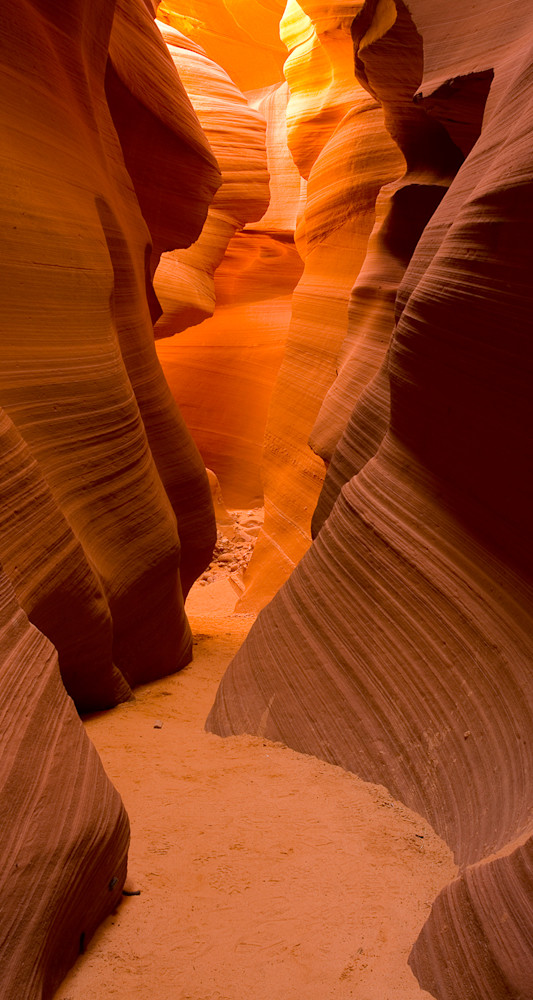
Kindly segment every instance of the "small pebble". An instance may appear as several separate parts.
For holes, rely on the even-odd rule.
[[[163,726],[163,722],[160,720],[156,720],[153,727],[155,729],[161,729]]]

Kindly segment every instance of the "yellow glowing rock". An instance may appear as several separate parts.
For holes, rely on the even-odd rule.
[[[250,224],[232,240],[214,279],[217,307],[214,316],[195,329],[184,330],[177,338],[158,341],[158,351],[168,382],[207,465],[218,475],[226,502],[239,508],[261,504],[263,495],[261,470],[264,434],[271,394],[282,358],[291,314],[291,295],[304,267],[293,243],[293,234],[305,187],[287,148],[285,113],[288,93],[286,84],[249,94],[249,115],[261,115],[266,121],[266,145],[271,197],[267,213],[258,221]],[[221,213],[217,211],[218,200],[224,196],[224,182],[207,219],[203,235],[191,249],[179,255],[180,260],[195,261],[199,266],[194,273],[197,305],[209,288],[202,266],[202,248],[212,232],[219,232]],[[238,166],[230,133],[223,150],[226,160],[220,163],[227,162],[236,183],[230,185],[230,196],[240,194]],[[162,266],[166,266],[177,255],[163,255]],[[186,291],[191,303],[190,282]],[[216,152],[217,143],[208,134]],[[241,162],[246,165],[246,149]],[[235,201],[233,211],[239,211]]]
[[[223,66],[237,85],[244,91],[269,85],[282,80],[285,51],[279,37],[279,20],[283,11],[284,0],[164,0],[158,5],[157,15],[160,20],[171,25],[186,36],[199,44],[209,57]]]
[[[290,94],[286,81],[285,83],[247,94],[249,105],[256,108],[266,120],[267,134],[267,162],[270,178],[270,202],[266,213],[253,226],[254,231],[264,231],[293,237],[299,217],[305,205],[306,184],[294,163],[288,147],[286,111]]]
[[[310,169],[305,209],[296,233],[297,248],[305,259],[304,273],[294,295],[292,318],[284,360],[275,387],[266,430],[263,475],[265,495],[265,523],[245,578],[246,590],[237,607],[242,611],[263,606],[282,584],[310,544],[310,524],[324,475],[324,463],[311,451],[308,441],[323,399],[335,377],[337,358],[348,329],[348,304],[354,280],[365,259],[367,243],[375,221],[375,201],[382,186],[402,174],[404,159],[385,128],[382,109],[354,77],[352,44],[347,5],[326,5],[323,12],[329,34],[323,39],[301,6],[290,0],[283,24],[283,33],[294,53],[286,68],[290,87],[296,86],[288,105],[289,145],[303,173]],[[375,368],[382,358],[376,352]],[[355,14],[361,5],[353,4]]]
[[[212,314],[215,303],[213,276],[224,255],[229,240],[244,224],[258,220],[264,214],[269,202],[268,174],[266,169],[265,122],[261,114],[249,106],[244,97],[223,69],[206,56],[201,49],[173,28],[158,22],[161,31],[184,86],[219,164],[222,174],[222,183],[212,203],[201,235],[191,248],[163,254],[153,285],[164,313],[155,326],[156,337],[170,336],[199,322]]]
[[[350,23],[362,4],[326,4],[326,17],[319,16],[324,5],[313,4],[310,17],[305,4],[289,0],[280,26],[281,36],[289,52],[284,68],[291,95],[287,109],[288,141],[292,155],[303,176],[308,177],[313,164],[344,116],[361,98],[361,87],[354,77],[353,52],[350,31]]]

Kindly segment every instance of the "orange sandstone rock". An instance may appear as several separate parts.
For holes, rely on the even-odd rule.
[[[155,277],[155,289],[164,313],[155,324],[155,337],[170,336],[199,322],[212,314],[215,305],[214,274],[223,257],[230,238],[247,223],[256,221],[264,215],[269,202],[268,174],[266,167],[265,133],[266,127],[263,116],[252,108],[224,70],[205,55],[202,50],[174,29],[158,21],[160,29],[181,79],[215,155],[222,174],[222,183],[212,202],[200,237],[190,249],[173,251],[163,255]]]
[[[215,276],[217,307],[213,317],[172,339],[158,340],[157,349],[167,380],[206,463],[219,477],[225,502],[232,507],[253,507],[261,504],[263,495],[261,474],[264,432],[272,389],[282,360],[291,313],[292,291],[301,274],[302,262],[291,240],[279,240],[275,234],[247,231],[234,237]]]
[[[0,672],[2,696],[0,715],[2,750],[0,757],[0,882],[2,919],[0,923],[0,989],[3,1000],[50,1000],[62,977],[88,942],[101,920],[118,905],[125,877],[129,826],[119,795],[112,786],[62,684],[54,647],[28,620],[17,602],[6,574],[0,572]]]
[[[150,280],[150,251],[184,244],[197,236],[219,182],[218,169],[146,5],[139,0],[65,3],[24,0],[3,12],[0,33],[2,151],[0,155],[3,277],[0,304],[5,326],[0,345],[0,439],[1,493],[0,669],[3,695],[0,729],[4,749],[0,763],[2,920],[0,931],[0,992],[8,1000],[48,998],[102,918],[117,905],[125,875],[128,825],[120,799],[108,781],[60,679],[82,710],[106,707],[128,696],[131,684],[180,668],[190,658],[191,638],[183,607],[183,592],[209,561],[216,534],[206,471],[174,403],[156,357],[151,317],[158,311]],[[161,212],[160,182],[171,173],[178,193]],[[188,218],[182,195],[188,189],[191,195]]]
[[[216,314],[195,329],[188,329],[174,339],[158,341],[157,351],[173,393],[207,465],[219,476],[224,497],[232,507],[254,507],[262,504],[263,490],[261,471],[265,427],[272,390],[283,355],[291,311],[291,294],[304,266],[294,246],[293,234],[302,194],[302,181],[287,149],[285,114],[288,94],[286,84],[248,94],[248,107],[223,75],[227,104],[219,103],[206,92],[199,102],[201,81],[196,83],[198,96],[192,95],[222,168],[223,182],[210,211],[212,225],[189,251],[163,256],[163,266],[179,264],[178,279],[183,278],[183,265],[192,261],[197,308],[201,298],[206,312],[217,301]],[[206,294],[206,279],[198,270],[205,267],[213,232],[226,219],[226,230],[221,230],[222,238],[249,219],[245,229],[232,240],[214,277],[213,293]],[[257,219],[265,206],[264,148],[258,122],[266,122],[266,156],[270,178],[270,203],[267,212]],[[171,328],[177,312],[168,319],[164,315],[155,328]],[[246,148],[251,142],[257,158],[251,161]],[[189,300],[190,282],[182,291]],[[183,314],[186,319],[194,319],[190,311]],[[217,262],[211,254],[211,271]],[[176,310],[183,308],[176,299]]]
[[[422,986],[441,1000],[483,996],[489,1000],[529,996],[533,979],[533,885],[531,805],[533,702],[533,556],[529,529],[533,481],[529,464],[531,421],[531,189],[532,157],[530,112],[533,90],[531,13],[513,3],[477,3],[448,9],[444,35],[441,4],[395,0],[395,4],[366,4],[355,30],[356,52],[370,90],[380,85],[379,63],[388,40],[394,61],[394,27],[400,28],[415,52],[423,44],[424,74],[418,92],[422,105],[468,155],[422,234],[397,296],[395,331],[387,364],[376,379],[390,382],[390,418],[377,436],[375,454],[366,428],[367,461],[345,485],[312,546],[286,584],[261,615],[223,681],[207,727],[220,734],[255,732],[344,766],[388,789],[427,818],[454,849],[461,870],[459,879],[442,892],[410,958]],[[479,128],[492,72],[479,140],[467,149]],[[390,90],[401,74],[390,73]]]
[[[218,182],[217,168],[147,9],[133,0],[115,11],[92,6],[81,31],[77,18],[54,5],[44,20],[29,1],[23,35],[19,15],[9,14],[2,39],[4,72],[2,190],[9,193],[2,206],[5,269],[1,295],[7,330],[0,346],[0,399],[28,451],[24,463],[35,462],[35,476],[44,480],[67,546],[76,538],[88,563],[79,566],[80,638],[91,617],[95,625],[94,643],[103,657],[94,674],[113,674],[109,658],[110,614],[113,622],[113,660],[130,683],[176,669],[189,659],[191,642],[178,577],[180,550],[175,514],[180,520],[182,577],[185,590],[209,559],[216,532],[204,466],[177,411],[157,361],[148,307],[150,237],[131,182],[148,208],[156,203],[157,167],[166,139],[176,175],[182,153],[204,182],[203,208],[198,197],[188,238],[200,224]],[[152,168],[135,170],[126,129],[130,175],[125,170],[122,152],[104,92],[108,47],[113,53],[115,80],[110,101],[118,129],[126,123],[118,100],[127,91],[139,107],[138,126],[154,143],[140,145],[145,157],[154,152]],[[45,522],[33,530],[37,553],[48,551]],[[167,244],[166,218],[152,217],[156,242]],[[153,88],[141,87],[148,51],[153,54]],[[78,677],[73,692],[90,701],[90,679]],[[31,29],[41,56],[37,66],[24,38]],[[131,64],[141,48],[146,37],[146,52],[136,77]],[[73,648],[76,619],[65,627],[66,644]],[[51,633],[61,647],[57,620]],[[128,689],[118,682],[116,697]],[[109,684],[102,703],[110,704]],[[64,584],[57,575],[58,597]]]
[[[279,39],[279,20],[284,8],[284,0],[162,0],[157,9],[157,15],[160,20],[170,25],[201,46],[207,56],[223,66],[237,86],[244,91],[266,86],[282,80],[282,68],[286,53]]]
[[[289,147],[302,173],[308,177],[306,206],[296,234],[297,247],[305,260],[304,274],[294,294],[292,317],[286,352],[275,387],[266,428],[263,473],[265,496],[265,523],[245,578],[246,590],[237,607],[243,611],[264,606],[288,576],[309,545],[311,519],[324,475],[324,464],[309,448],[308,440],[323,399],[335,376],[337,357],[347,332],[349,292],[365,258],[368,239],[374,224],[376,199],[383,184],[400,175],[405,161],[384,126],[382,108],[355,79],[350,24],[360,5],[351,4],[352,19],[346,4],[323,6],[321,18],[315,5],[316,26],[298,3],[290,2],[282,23],[282,34],[291,52],[285,68],[291,93],[287,109]],[[380,364],[378,353],[373,370]]]

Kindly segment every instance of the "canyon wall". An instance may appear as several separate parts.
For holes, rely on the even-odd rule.
[[[365,258],[368,240],[375,222],[376,200],[382,187],[403,174],[404,158],[385,127],[381,103],[355,79],[350,25],[361,3],[307,4],[289,0],[281,24],[281,34],[289,53],[284,69],[291,97],[287,106],[287,142],[294,160],[307,184],[307,198],[296,232],[296,245],[304,261],[304,270],[293,296],[292,313],[285,354],[274,389],[266,427],[262,473],[265,493],[265,522],[244,580],[246,589],[237,606],[238,611],[255,610],[265,605],[285,580],[309,546],[311,519],[324,476],[324,462],[309,448],[309,438],[324,397],[335,377],[339,352],[347,333],[350,290]],[[391,329],[380,339],[366,377],[370,378],[382,359]]]
[[[157,7],[157,15],[159,19],[175,28],[192,41],[198,43],[208,56],[223,67],[237,86],[244,92],[281,82],[283,78],[283,65],[286,53],[279,37],[279,20],[284,8],[284,0],[163,0]]]
[[[187,245],[198,236],[221,178],[218,168],[148,9],[140,0],[56,2],[23,0],[1,12],[2,256],[1,311],[4,325],[0,346],[1,580],[0,659],[2,682],[0,793],[2,908],[0,983],[5,1000],[48,997],[104,916],[116,906],[125,877],[128,828],[121,802],[105,775],[65,689],[84,711],[107,707],[130,696],[130,686],[175,670],[190,660],[192,641],[182,597],[211,557],[216,531],[206,470],[169,392],[155,353],[152,320],[160,312],[150,279],[160,252]]]
[[[514,3],[477,2],[448,12],[444,35],[439,2],[367,2],[351,26],[359,82],[381,103],[388,131],[403,151],[407,177],[392,192],[392,215],[370,240],[370,252],[352,296],[352,315],[360,317],[343,352],[339,376],[324,406],[348,414],[348,396],[356,404],[345,428],[330,434],[324,409],[314,431],[331,463],[315,524],[316,540],[272,602],[264,609],[224,678],[207,724],[217,734],[251,732],[318,756],[377,782],[428,819],[454,849],[461,874],[439,897],[410,958],[422,986],[438,998],[523,998],[531,996],[533,911],[531,734],[533,725],[531,493],[531,177],[533,158],[531,131],[533,18]],[[362,392],[356,337],[366,338],[366,322],[391,321],[394,307],[395,328],[386,360]],[[364,292],[368,277],[392,274],[392,287]],[[398,222],[402,214],[414,224],[406,233]],[[415,242],[416,248],[402,280],[402,272]]]
[[[285,119],[287,86],[275,83],[248,94],[248,102],[224,69],[206,56],[198,44],[164,23],[158,23],[181,78],[218,161],[223,181],[212,203],[201,236],[191,248],[163,254],[153,283],[164,312],[154,327],[158,340],[157,352],[170,387],[206,464],[218,475],[226,501],[235,507],[252,507],[262,504],[261,466],[267,409],[282,356],[290,317],[291,294],[301,272],[301,261],[294,247],[295,212],[300,198],[300,178],[287,150]],[[234,63],[223,45],[220,52],[233,73]],[[256,19],[255,34],[260,38],[263,22]],[[191,31],[179,16],[172,17]],[[235,41],[241,36],[234,23]]]

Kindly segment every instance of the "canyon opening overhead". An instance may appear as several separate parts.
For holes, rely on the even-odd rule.
[[[533,8],[518,0],[287,0],[20,0],[0,13],[1,128],[0,549],[0,997],[8,1000],[414,1000],[533,1000],[533,448]]]

